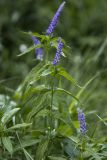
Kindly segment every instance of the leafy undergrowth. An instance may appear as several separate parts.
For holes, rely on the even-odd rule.
[[[35,66],[26,77],[25,79],[19,86],[15,91],[12,90],[11,94],[5,95],[1,94],[0,97],[0,160],[26,160],[95,160],[107,160],[107,119],[106,110],[104,107],[102,113],[103,101],[105,106],[106,92],[105,88],[106,84],[106,78],[104,79],[106,76],[106,69],[100,70],[95,75],[92,69],[99,58],[99,56],[89,57],[84,57],[84,62],[82,61],[82,57],[78,57],[81,59],[76,67],[73,61],[72,71],[77,72],[73,75],[79,75],[75,79],[67,70],[67,68],[64,63],[61,63],[62,59],[69,59],[70,55],[71,49],[66,43],[64,39],[50,35],[41,35],[37,33],[27,33],[23,32],[28,36],[33,36],[38,39],[39,43],[32,46],[17,56],[24,56],[30,53],[30,51],[35,50],[38,54],[43,50],[43,62],[40,56],[38,59],[40,60],[35,61]],[[87,71],[92,71],[93,75],[89,80],[86,72],[85,69],[78,73],[78,68],[82,68],[83,63],[85,67],[86,66],[92,65]],[[85,72],[87,81],[81,84],[81,74],[82,77]],[[107,40],[105,40],[99,51],[97,55],[101,54],[103,48]],[[82,113],[82,116],[79,121],[79,110],[80,109]],[[53,54],[56,49],[56,55],[53,62]],[[63,64],[63,66],[59,65]]]

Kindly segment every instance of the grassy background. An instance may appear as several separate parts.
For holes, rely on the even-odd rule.
[[[107,26],[107,11],[106,13],[107,5],[107,0],[92,0],[94,1],[86,0],[68,0],[54,34],[58,37],[58,35],[64,38],[72,49],[69,54],[68,58],[61,61],[65,64],[64,65],[74,76],[82,85],[93,76],[98,72],[106,69],[107,59],[106,52],[107,46],[107,42],[106,38],[107,36],[106,32]],[[13,1],[1,0],[0,3],[0,53],[0,66],[1,70],[0,75],[0,80],[3,82],[2,85],[10,88],[15,89],[28,73],[31,68],[35,65],[35,53],[33,52],[19,58],[17,56],[20,52],[21,47],[24,45],[28,47],[32,45],[32,41],[30,37],[24,35],[19,31],[30,31],[37,32],[41,34],[46,30],[48,25],[52,18],[61,1],[57,0],[50,1],[40,0],[42,1],[32,0],[25,0]],[[107,79],[106,72],[101,77],[96,79],[89,89],[96,90],[95,92],[93,91],[93,101],[105,109],[106,101],[106,77]],[[5,91],[1,85],[1,91]]]
[[[95,111],[100,117],[107,118],[107,58],[106,54],[107,50],[107,0],[67,0],[65,7],[61,15],[60,20],[55,31],[54,35],[63,37],[71,48],[69,55],[66,59],[62,58],[61,63],[68,71],[77,80],[79,84],[83,86],[87,81],[96,75],[98,75],[90,84],[85,91],[81,96],[81,102],[83,102],[83,108],[87,114],[86,115],[87,121],[89,121],[91,125],[88,125],[89,134],[91,135],[92,131],[92,127],[98,122],[98,119],[94,113]],[[35,52],[33,51],[21,57],[16,57],[20,53],[23,46],[28,47],[33,44],[31,38],[21,33],[21,31],[30,31],[37,32],[41,34],[45,32],[55,12],[59,5],[63,1],[59,0],[52,0],[54,1],[46,0],[20,0],[16,1],[8,0],[0,0],[0,94],[11,95],[13,94],[13,92],[22,82],[33,66],[38,63],[35,59]],[[100,137],[107,134],[107,129],[102,124],[98,124],[98,128],[99,135],[96,131],[96,136]],[[64,80],[65,88],[74,93],[75,96],[78,91],[72,85],[65,81]],[[71,101],[71,99],[67,97],[68,101],[68,105]],[[93,110],[93,113],[88,113]]]

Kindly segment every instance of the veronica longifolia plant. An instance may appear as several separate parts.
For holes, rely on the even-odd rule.
[[[58,22],[58,21],[60,14],[62,11],[65,4],[65,0],[59,7],[52,20],[47,30],[46,31],[46,35],[50,35],[54,30]],[[62,49],[63,45],[61,41],[61,39],[59,39],[58,43],[58,47],[55,58],[54,59],[52,63],[54,65],[55,65],[59,62]],[[41,48],[37,48],[36,50],[35,48],[36,56],[37,59],[42,61],[43,59],[43,49]],[[32,36],[32,39],[35,45],[37,45],[41,44],[39,40],[34,36]]]
[[[82,110],[80,109],[78,109],[78,120],[80,124],[80,130],[81,134],[84,134],[82,135],[86,134],[86,125],[85,116]]]
[[[58,45],[55,57],[53,61],[52,62],[53,65],[57,65],[60,60],[60,58],[63,46],[62,39],[60,37],[58,40]]]
[[[46,29],[46,34],[49,35],[53,32],[58,22],[59,17],[62,11],[65,4],[65,0],[59,7],[52,20],[47,30]]]
[[[35,49],[36,57],[37,59],[41,61],[43,60],[43,49],[41,48],[37,48]],[[41,44],[39,40],[34,36],[32,36],[32,39],[35,45],[40,45]]]

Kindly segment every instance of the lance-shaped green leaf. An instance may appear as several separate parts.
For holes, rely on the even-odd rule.
[[[32,125],[32,123],[23,123],[21,124],[17,124],[5,130],[7,131],[7,132],[18,129],[28,127]]]
[[[43,104],[45,103],[47,96],[46,92],[41,98],[40,96],[38,100],[39,100],[37,103],[37,105],[35,105],[35,108],[34,106],[27,116],[26,119],[27,122],[30,122],[33,116],[34,117],[37,113],[38,115],[39,111],[41,111],[44,106]]]
[[[40,44],[38,45],[34,45],[30,47],[23,52],[16,56],[18,56],[19,57],[24,55],[28,53],[37,48],[41,48],[43,46]]]
[[[29,36],[36,36],[38,38],[42,39],[46,39],[46,40],[51,38],[51,37],[47,35],[43,35],[42,33],[42,35],[36,32],[27,32],[21,31],[21,33],[22,33]]]
[[[23,95],[22,99],[25,100],[27,99],[25,98],[29,98],[30,95],[35,95],[41,93],[45,93],[50,91],[49,87],[47,87],[44,85],[40,85],[36,87],[31,87],[27,89],[25,93]]]
[[[49,139],[45,139],[47,140],[42,140],[37,149],[36,155],[36,159],[39,160],[41,160],[45,158],[45,154],[48,147],[49,141]]]
[[[42,64],[33,68],[31,72],[29,73],[24,82],[22,86],[22,89],[25,88],[25,90],[31,86],[36,82],[41,79],[41,78],[49,75],[53,73],[54,72],[52,64],[51,66],[50,63],[45,64],[47,65]]]
[[[70,92],[64,89],[60,88],[56,88],[55,90],[54,88],[54,92],[63,92],[75,99],[78,103],[79,101],[79,99]]]
[[[14,115],[21,109],[19,108],[15,108],[5,113],[1,120],[4,125],[9,122]]]
[[[81,88],[80,84],[79,86],[78,84],[74,78],[63,68],[62,67],[58,67],[57,70],[57,74],[61,75],[62,76],[68,80],[73,84],[78,87]]]
[[[13,147],[11,141],[9,137],[2,137],[2,142],[5,148],[7,149],[10,154],[14,153],[13,152]]]
[[[22,149],[22,148],[26,148],[27,147],[32,146],[40,142],[40,140],[38,139],[26,139],[28,140],[23,141],[25,140],[21,141],[21,145],[17,145],[15,149],[14,148],[14,152],[15,152]]]

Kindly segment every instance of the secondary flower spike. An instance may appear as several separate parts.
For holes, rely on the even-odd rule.
[[[37,48],[35,49],[36,57],[37,59],[41,61],[43,60],[43,52],[42,48]],[[41,44],[39,40],[34,36],[32,36],[32,39],[35,45],[37,45]]]
[[[65,0],[59,7],[52,20],[47,30],[46,31],[47,36],[48,35],[52,33],[56,26],[58,22],[59,17],[61,12],[62,11],[65,4]]]
[[[82,110],[80,109],[78,109],[78,120],[80,124],[80,130],[81,134],[84,134],[82,135],[86,134],[86,127],[85,116]]]
[[[55,57],[53,61],[52,62],[53,65],[57,65],[57,64],[60,60],[60,58],[63,46],[62,39],[60,37],[58,40],[58,45]]]

